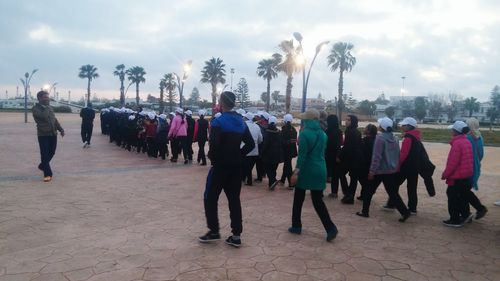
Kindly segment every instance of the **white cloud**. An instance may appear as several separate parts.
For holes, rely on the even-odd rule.
[[[29,32],[29,37],[34,40],[39,41],[44,41],[48,42],[52,44],[58,44],[63,42],[63,41],[55,32],[51,27],[45,24],[42,24],[37,27]]]

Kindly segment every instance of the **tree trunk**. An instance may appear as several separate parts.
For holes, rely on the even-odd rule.
[[[162,88],[160,88],[160,93],[159,108],[160,106],[159,111],[161,115],[164,111],[164,89]]]
[[[270,80],[268,77],[267,82],[267,94],[266,107],[266,111],[269,112],[270,108],[271,93],[270,92]]]
[[[342,123],[342,112],[344,103],[343,100],[343,94],[342,96],[343,90],[343,70],[340,70],[339,80],[338,85],[338,98],[337,107],[339,124],[341,127]]]
[[[172,112],[173,112],[173,96],[172,91],[173,90],[169,89],[169,111]]]
[[[124,107],[125,106],[125,102],[124,87],[124,80],[122,79],[120,79],[121,83],[120,92],[120,103],[121,107]]]
[[[286,113],[290,113],[291,105],[291,94],[293,85],[292,84],[293,76],[291,75],[290,74],[287,78],[286,92],[285,103],[285,111]]]
[[[88,82],[87,95],[87,106],[90,101],[90,97],[91,93],[90,92],[91,78],[88,78]]]
[[[140,98],[139,97],[139,82],[137,82],[136,85],[136,107],[139,107]]]
[[[212,85],[212,114],[215,114],[215,111],[217,103],[217,95],[216,91],[217,91],[216,85],[218,85],[214,83],[210,84]]]

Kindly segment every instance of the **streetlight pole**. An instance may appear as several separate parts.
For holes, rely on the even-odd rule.
[[[34,73],[35,73],[39,70],[38,69],[34,69],[30,75],[27,71],[24,76],[25,78],[26,79],[20,78],[20,79],[24,87],[25,96],[24,97],[24,115],[25,123],[27,123],[27,98],[29,85]]]
[[[402,81],[402,89],[401,91],[402,101],[404,97],[405,86],[405,82],[406,76],[403,76],[401,77]]]
[[[316,46],[316,49],[315,54],[311,63],[308,70],[307,76],[306,78],[305,69],[306,65],[305,64],[305,56],[302,68],[303,83],[302,94],[302,103],[301,112],[305,112],[306,108],[307,89],[311,70],[317,56],[321,50],[323,46],[327,45],[330,41],[323,41]],[[299,42],[299,45],[302,56],[304,56],[304,53],[302,45],[302,39],[303,39],[302,35],[298,32],[294,32],[293,37],[294,35],[295,39]]]
[[[179,103],[179,107],[182,108],[183,106],[183,94],[184,84],[189,75],[190,69],[191,71],[192,60],[188,60],[186,64],[184,64],[183,68],[183,72],[182,81],[180,77],[180,76],[175,73],[174,74],[177,78],[177,84],[179,92],[179,96],[180,100]]]
[[[233,74],[235,73],[235,69],[233,68],[230,69],[231,77],[231,84],[230,89],[232,93],[233,90]]]

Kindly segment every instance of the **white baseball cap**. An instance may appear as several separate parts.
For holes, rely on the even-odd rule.
[[[179,107],[178,106],[175,110],[176,113],[178,113],[182,114],[183,113],[183,109]]]
[[[269,124],[276,124],[277,122],[277,118],[274,116],[270,116],[268,120]]]
[[[203,116],[206,115],[206,111],[204,110],[199,110],[198,113],[201,117],[202,114]]]
[[[133,115],[131,115],[127,118],[132,121],[135,120],[135,116]]]
[[[393,127],[393,121],[391,119],[387,117],[383,117],[383,118],[378,119],[378,122],[381,128],[385,130],[387,130],[388,127]]]
[[[166,120],[167,116],[164,114],[160,114],[159,117],[160,118],[164,120]]]
[[[192,111],[190,110],[188,110],[184,113],[187,115],[191,116],[192,115]]]
[[[219,112],[218,112],[213,116],[216,118],[220,117],[222,114]]]
[[[466,123],[462,121],[455,121],[453,125],[448,126],[448,129],[452,129],[460,133],[462,133],[462,130],[466,127],[468,127]]]
[[[252,119],[253,121],[254,116],[255,115],[250,112],[247,112],[244,116],[245,118],[251,121]]]
[[[404,118],[400,123],[399,121],[399,125],[409,125],[413,127],[417,127],[417,122],[414,118],[410,117],[408,117]]]
[[[265,112],[263,112],[262,115],[266,120],[269,120],[271,116],[269,113]]]
[[[294,117],[290,114],[286,114],[285,116],[284,114],[284,122],[292,122],[293,118]]]
[[[240,108],[241,109],[237,109],[236,112],[242,116],[243,116],[247,113],[246,112],[245,110]]]

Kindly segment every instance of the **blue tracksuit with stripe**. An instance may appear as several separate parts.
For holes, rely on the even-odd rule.
[[[245,157],[255,146],[252,136],[247,126],[240,115],[235,112],[225,112],[219,117],[212,121],[209,142],[209,149],[208,156],[211,161],[212,165],[207,177],[207,181],[204,196],[204,205],[208,228],[214,233],[219,233],[218,210],[218,199],[222,189],[225,192],[228,202],[230,213],[232,231],[233,235],[240,235],[242,231],[242,219],[240,198],[241,184],[241,172]],[[244,145],[240,148],[242,141]]]

